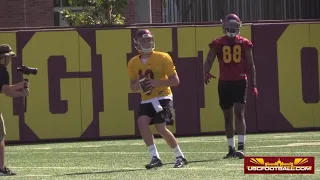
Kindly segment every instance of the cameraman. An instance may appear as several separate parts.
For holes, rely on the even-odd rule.
[[[29,83],[25,81],[12,85],[10,85],[9,80],[9,74],[6,66],[11,62],[12,58],[12,57],[16,55],[12,50],[10,46],[6,44],[2,44],[1,46],[0,44],[0,87],[1,93],[3,93],[7,96],[16,98],[19,97],[25,97],[29,95]],[[0,176],[5,176],[14,175],[16,174],[9,169],[10,168],[5,167],[5,145],[4,138],[6,134],[3,116],[2,117],[2,112],[0,112]]]

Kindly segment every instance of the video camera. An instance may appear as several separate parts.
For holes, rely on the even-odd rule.
[[[31,75],[29,74],[36,75],[37,73],[37,68],[32,68],[24,65],[22,65],[18,67],[17,68],[16,70],[18,70],[16,71],[24,75]],[[25,111],[23,112],[27,112],[27,97],[25,97]],[[23,80],[28,82],[30,81],[26,78]],[[25,88],[29,88],[29,87],[25,85]]]
[[[37,68],[32,68],[24,65],[20,65],[22,66],[17,67],[17,72],[19,72],[25,75],[31,75],[29,74],[36,75],[37,73]]]

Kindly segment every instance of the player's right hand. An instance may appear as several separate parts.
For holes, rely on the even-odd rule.
[[[141,92],[147,94],[151,92],[149,91],[151,91],[153,87],[149,84],[149,82],[148,78],[143,78],[139,80],[140,90],[143,91]]]
[[[209,83],[211,78],[217,78],[215,76],[208,72],[207,71],[204,75],[204,80],[205,84],[208,84]]]

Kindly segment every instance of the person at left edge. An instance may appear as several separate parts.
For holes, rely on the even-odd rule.
[[[146,29],[141,29],[136,32],[134,39],[135,48],[140,52],[128,62],[128,72],[130,80],[130,87],[133,92],[139,92],[140,89],[142,101],[139,106],[139,115],[138,122],[140,133],[151,154],[151,162],[145,166],[149,169],[162,166],[162,163],[154,141],[154,137],[150,128],[149,125],[154,124],[156,129],[175,153],[176,157],[176,162],[173,168],[180,168],[187,164],[187,162],[180,148],[174,135],[167,129],[166,125],[172,118],[173,102],[172,104],[173,96],[170,86],[177,86],[179,83],[179,78],[172,60],[168,53],[154,51],[154,38],[150,31]]]
[[[25,81],[12,85],[10,85],[9,80],[9,74],[7,70],[7,65],[11,62],[12,58],[12,57],[16,55],[12,50],[10,46],[6,44],[2,44],[1,46],[0,44],[0,87],[1,93],[3,93],[7,96],[16,98],[19,97],[25,97],[29,95],[29,83]],[[1,111],[0,114],[0,176],[7,176],[16,175],[16,173],[12,172],[10,169],[5,166],[5,137],[6,133],[4,121],[3,116]],[[6,104],[2,104],[3,107]]]

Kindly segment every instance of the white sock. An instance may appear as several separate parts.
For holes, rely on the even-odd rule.
[[[244,144],[245,140],[245,135],[238,135],[238,143],[240,143]]]
[[[229,138],[227,139],[228,143],[228,146],[231,146],[233,149],[235,146],[235,142],[234,138]]]
[[[183,157],[184,159],[184,156],[178,144],[176,147],[172,149],[175,153],[176,157]]]
[[[155,144],[154,144],[152,145],[151,145],[148,147],[149,151],[151,154],[151,158],[156,157],[159,159],[160,159],[160,157]]]

